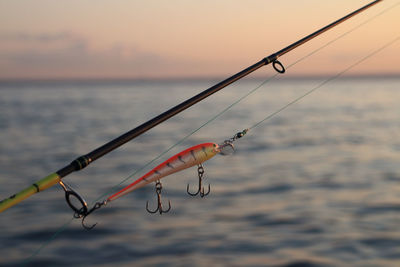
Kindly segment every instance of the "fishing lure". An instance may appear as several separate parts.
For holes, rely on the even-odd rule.
[[[147,173],[143,176],[121,190],[107,198],[107,202],[112,201],[126,194],[144,186],[150,183],[155,181],[159,181],[160,179],[169,175],[191,167],[197,165],[201,168],[203,162],[211,158],[220,152],[218,144],[212,143],[202,143],[189,148],[179,153],[168,159]]]
[[[160,179],[177,172],[197,165],[198,177],[199,179],[198,188],[195,193],[191,193],[189,189],[189,183],[187,186],[187,193],[192,196],[200,195],[202,198],[206,196],[210,193],[210,184],[208,187],[208,191],[206,193],[202,185],[204,170],[202,163],[212,158],[217,154],[227,155],[232,153],[234,150],[233,142],[237,139],[243,137],[249,130],[245,129],[219,145],[215,143],[203,143],[190,147],[171,157],[144,175],[122,189],[106,198],[103,202],[97,202],[89,211],[86,201],[76,192],[72,188],[61,181],[60,184],[66,192],[66,198],[68,205],[75,211],[74,218],[82,218],[82,226],[86,229],[91,230],[96,224],[87,227],[84,223],[85,218],[94,211],[100,208],[108,203],[117,199],[137,189],[141,188],[150,183],[156,182],[155,186],[157,197],[158,207],[154,210],[150,210],[148,206],[148,202],[146,202],[146,210],[150,213],[154,213],[158,212],[161,214],[170,211],[171,207],[170,201],[168,202],[169,206],[167,210],[163,208],[161,198],[162,186]],[[74,205],[70,198],[72,196],[76,197],[82,206],[78,208]]]

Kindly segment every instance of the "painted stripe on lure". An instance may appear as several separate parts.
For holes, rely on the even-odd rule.
[[[155,181],[174,173],[193,166],[198,165],[207,160],[211,158],[220,152],[219,146],[214,143],[202,143],[189,148],[173,156],[162,163],[135,181],[116,193],[107,198],[106,202],[112,201],[126,194],[144,186],[150,183]]]

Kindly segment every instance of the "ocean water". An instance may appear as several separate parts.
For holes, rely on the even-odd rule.
[[[141,266],[396,266],[400,263],[400,78],[362,79],[343,78],[329,83],[252,130],[235,144],[236,152],[232,155],[215,157],[205,163],[205,184],[211,183],[211,194],[204,198],[187,196],[186,186],[196,187],[197,169],[191,168],[163,179],[163,201],[171,201],[172,208],[169,213],[152,215],[145,211],[146,200],[153,209],[156,199],[153,186],[149,185],[117,200],[86,218],[87,224],[99,223],[91,232],[83,229],[64,200],[64,193],[60,186],[55,186],[0,214],[0,266]],[[155,82],[25,82],[0,84],[0,199],[5,198],[66,165],[78,156],[87,153],[215,83],[213,80]],[[64,179],[91,203],[110,193],[114,186],[120,188],[179,151],[201,142],[220,142],[253,125],[320,83],[320,79],[280,79],[269,83],[222,115],[191,135],[198,128],[241,96],[258,85],[261,81],[247,80],[236,83],[95,162],[85,169]],[[186,139],[147,167],[142,167],[188,135]],[[140,169],[135,176],[120,186],[120,182]]]

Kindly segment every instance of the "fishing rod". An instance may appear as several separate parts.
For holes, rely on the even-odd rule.
[[[192,193],[189,189],[189,183],[187,186],[187,193],[193,197],[198,195],[202,198],[210,194],[210,185],[209,183],[207,193],[203,184],[203,177],[205,172],[203,163],[218,154],[223,155],[231,155],[235,150],[234,143],[237,139],[241,138],[247,134],[247,132],[259,126],[266,121],[312,93],[326,84],[334,80],[361,63],[375,55],[394,43],[400,40],[400,36],[397,36],[396,38],[370,53],[349,66],[337,74],[322,82],[315,87],[309,90],[274,112],[268,115],[251,126],[237,133],[232,137],[219,144],[210,142],[196,145],[188,148],[169,158],[151,170],[141,177],[135,180],[123,188],[107,197],[102,201],[96,202],[90,210],[85,207],[75,209],[74,217],[82,219],[81,223],[85,229],[90,230],[95,227],[97,223],[90,226],[85,225],[85,218],[98,209],[123,196],[152,182],[155,182],[155,189],[157,197],[157,207],[153,210],[149,209],[147,200],[146,205],[146,210],[150,213],[158,213],[162,214],[171,211],[171,204],[168,200],[168,209],[164,208],[161,198],[162,188],[161,179],[175,173],[193,166],[197,165],[198,182],[198,186],[196,191]],[[128,178],[133,177],[135,173]],[[220,116],[221,112],[216,116]],[[213,120],[211,119],[206,124]]]
[[[49,188],[54,185],[60,184],[64,190],[67,202],[77,215],[82,215],[88,211],[87,204],[81,196],[61,179],[72,173],[83,169],[96,160],[119,147],[151,129],[161,123],[174,116],[222,89],[262,67],[271,64],[276,71],[281,74],[285,73],[285,68],[278,58],[318,36],[343,22],[384,0],[375,0],[307,36],[282,49],[277,52],[270,55],[230,77],[194,96],[159,115],[109,142],[85,155],[79,157],[66,166],[36,182],[20,192],[0,201],[0,213],[15,205],[34,194]],[[72,195],[82,204],[82,208],[79,209],[72,205],[70,199]]]

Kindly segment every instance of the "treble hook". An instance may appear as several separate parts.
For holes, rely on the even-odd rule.
[[[162,186],[161,182],[158,179],[155,186],[155,188],[157,196],[157,200],[158,204],[157,208],[154,210],[153,211],[148,208],[148,200],[146,203],[146,209],[148,212],[153,214],[157,212],[157,210],[160,214],[169,212],[171,208],[171,205],[169,199],[168,202],[169,206],[167,210],[164,210],[162,206],[161,196]]]
[[[94,207],[85,213],[87,214],[84,214],[81,222],[82,226],[87,230],[90,230],[94,228],[97,224],[98,223],[95,223],[91,226],[86,226],[84,222],[84,221],[88,215],[89,215],[96,210],[102,207],[102,206],[107,204],[107,200],[102,201],[104,202],[98,202],[93,206]]]
[[[187,186],[187,193],[192,196],[195,196],[199,194],[202,198],[206,196],[210,193],[210,183],[208,186],[208,190],[206,194],[204,188],[202,185],[203,177],[204,173],[204,169],[201,163],[200,165],[199,163],[198,168],[198,178],[199,183],[198,185],[198,189],[196,193],[191,193],[189,190],[189,183]]]
[[[74,212],[74,218],[82,218],[82,225],[86,230],[90,230],[94,228],[97,224],[98,223],[96,223],[91,226],[87,226],[84,224],[84,220],[85,220],[87,216],[107,203],[107,200],[106,200],[102,202],[97,202],[92,209],[89,210],[88,207],[87,203],[81,195],[70,186],[64,182],[60,181],[59,183],[64,190],[65,191],[65,195],[66,201],[67,203]],[[81,205],[80,209],[74,205],[71,200],[71,196],[73,196],[78,200]]]

